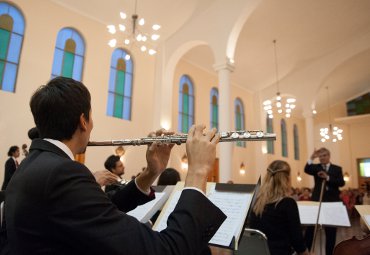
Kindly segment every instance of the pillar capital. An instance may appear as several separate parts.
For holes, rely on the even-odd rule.
[[[234,63],[230,58],[226,58],[226,60],[222,62],[215,63],[213,66],[214,70],[217,71],[223,70],[227,70],[231,72],[233,72],[235,68]]]

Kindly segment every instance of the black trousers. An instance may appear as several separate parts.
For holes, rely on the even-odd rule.
[[[324,227],[326,239],[326,244],[325,248],[326,252],[326,255],[332,255],[335,246],[336,240],[336,234],[337,228],[335,227]],[[314,227],[312,226],[310,226],[306,228],[305,236],[305,240],[307,248],[310,250],[312,245],[314,232]],[[317,233],[316,242],[315,247],[320,241],[317,239],[320,233]]]

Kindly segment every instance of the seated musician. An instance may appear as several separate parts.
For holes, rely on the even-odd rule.
[[[291,255],[294,251],[301,255],[307,255],[309,254],[303,238],[298,209],[296,201],[289,196],[290,192],[290,167],[288,163],[280,160],[275,160],[267,167],[267,173],[262,184],[252,211],[250,222],[250,227],[261,231],[266,234],[271,255]]]

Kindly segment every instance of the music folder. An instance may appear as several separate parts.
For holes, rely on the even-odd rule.
[[[250,212],[250,208],[255,196],[258,185],[252,184],[235,184],[213,183],[208,182],[207,185],[206,195],[208,199],[223,211],[227,217],[226,219],[212,238],[208,244],[233,250],[237,250],[241,235],[245,225],[248,216]],[[176,186],[166,203],[153,227],[154,230],[161,231],[167,227],[167,220],[170,214],[174,209],[179,199],[185,182],[179,182]]]

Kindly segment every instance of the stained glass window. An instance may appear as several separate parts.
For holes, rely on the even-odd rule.
[[[288,157],[287,136],[287,132],[286,123],[284,119],[282,119],[281,122],[281,133],[282,149],[282,156],[284,157]]]
[[[178,130],[183,133],[188,133],[188,132],[190,128],[194,123],[194,90],[193,83],[191,79],[188,75],[184,75],[180,78],[179,103],[178,126]]]
[[[127,120],[131,120],[132,95],[133,77],[133,63],[129,53],[123,49],[118,48],[113,51],[111,59],[110,76],[108,92],[108,96],[107,115]]]
[[[273,129],[273,119],[269,118],[267,114],[266,120],[266,124],[267,128],[266,132],[268,133],[272,133],[274,132]],[[270,154],[274,154],[274,141],[269,141],[271,140],[267,141],[267,153]]]
[[[218,125],[219,121],[218,116],[218,90],[217,88],[213,88],[211,89],[210,98],[210,127],[213,128],[219,129]]]
[[[53,65],[52,70],[52,78],[57,76],[61,76],[71,78],[75,80],[82,81],[82,75],[84,59],[85,45],[84,39],[82,37],[75,29],[71,28],[64,28],[59,31],[57,37],[55,49]]]
[[[24,18],[21,12],[15,7],[9,3],[1,2],[0,5],[0,89],[4,91],[15,92],[16,83],[19,63],[20,55],[22,46],[25,27],[25,23]]]
[[[299,160],[300,159],[299,152],[299,139],[298,128],[296,124],[295,123],[293,127],[294,147],[294,156],[295,160]]]
[[[236,98],[234,102],[235,118],[235,129],[238,130],[245,130],[244,110],[243,104],[241,100],[242,99]],[[236,146],[241,147],[246,147],[246,142],[244,141],[237,141],[236,144]]]

